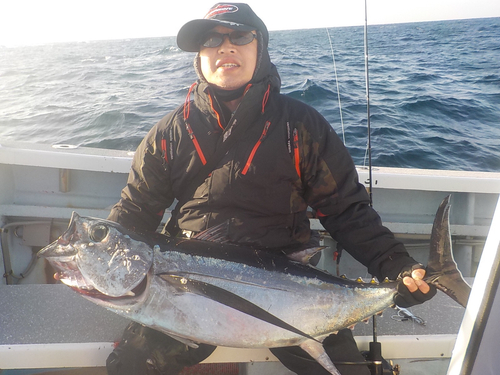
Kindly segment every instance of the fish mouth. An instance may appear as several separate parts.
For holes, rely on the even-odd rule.
[[[85,297],[93,299],[97,299],[106,302],[112,302],[113,304],[126,305],[135,304],[145,292],[148,284],[147,275],[141,282],[140,284],[123,296],[115,297],[104,294],[100,292],[94,288],[85,289],[74,287],[70,287],[74,290]]]
[[[77,264],[75,255],[70,257],[64,257],[60,259],[48,259],[49,262],[56,271],[54,278],[72,289],[83,296],[99,304],[118,306],[129,306],[137,303],[144,298],[149,282],[149,272],[138,285],[122,296],[110,296],[103,293],[96,289],[93,284],[86,279],[80,271]]]

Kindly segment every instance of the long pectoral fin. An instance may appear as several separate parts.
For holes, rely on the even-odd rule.
[[[255,304],[227,290],[205,282],[189,279],[183,276],[168,274],[157,275],[172,285],[184,291],[200,295],[251,316],[289,331],[309,339],[309,341],[316,342],[321,345],[316,339],[287,323]]]

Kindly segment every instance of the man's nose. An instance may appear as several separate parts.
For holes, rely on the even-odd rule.
[[[223,41],[219,47],[219,51],[223,51],[227,50],[232,52],[233,50],[234,52],[234,45],[231,41],[228,34],[222,36],[223,40]]]

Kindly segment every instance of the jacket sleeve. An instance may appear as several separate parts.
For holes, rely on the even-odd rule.
[[[107,219],[117,222],[130,229],[140,231],[155,231],[160,223],[165,209],[171,205],[174,199],[171,182],[169,176],[170,168],[165,156],[165,152],[162,148],[162,142],[165,138],[165,125],[169,115],[152,128],[138,147],[134,156],[128,178],[127,184],[121,193],[121,198],[111,211]]]
[[[419,263],[410,257],[402,243],[396,239],[390,230],[382,225],[381,219],[375,210],[371,207],[368,194],[364,186],[359,183],[356,168],[346,148],[326,120],[318,113],[312,110],[305,119],[301,134],[303,147],[301,165],[303,169],[302,178],[304,189],[304,196],[308,204],[316,210],[321,223],[336,241],[356,259],[368,268],[369,272],[380,280],[386,278],[395,279],[405,266]]]

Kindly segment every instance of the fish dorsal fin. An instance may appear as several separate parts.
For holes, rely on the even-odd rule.
[[[293,260],[299,262],[303,264],[310,264],[310,261],[313,256],[317,254],[321,251],[327,247],[323,246],[318,246],[316,247],[312,247],[298,250],[290,253],[286,253],[286,256],[291,260]]]
[[[199,233],[192,237],[193,239],[212,242],[222,244],[231,243],[228,235],[229,231],[229,220],[224,222]],[[289,259],[304,264],[310,264],[310,259],[327,247],[326,246],[306,247],[297,248],[289,248],[282,251]]]
[[[217,302],[258,319],[274,325],[309,339],[309,341],[317,341],[316,339],[289,324],[250,301],[239,296],[230,291],[208,283],[196,280],[186,278],[185,276],[173,274],[160,274],[159,277],[181,290],[203,296]]]
[[[222,223],[207,229],[199,233],[192,237],[194,239],[213,242],[222,244],[230,242],[228,235],[229,229],[229,223],[230,222],[226,221]]]

